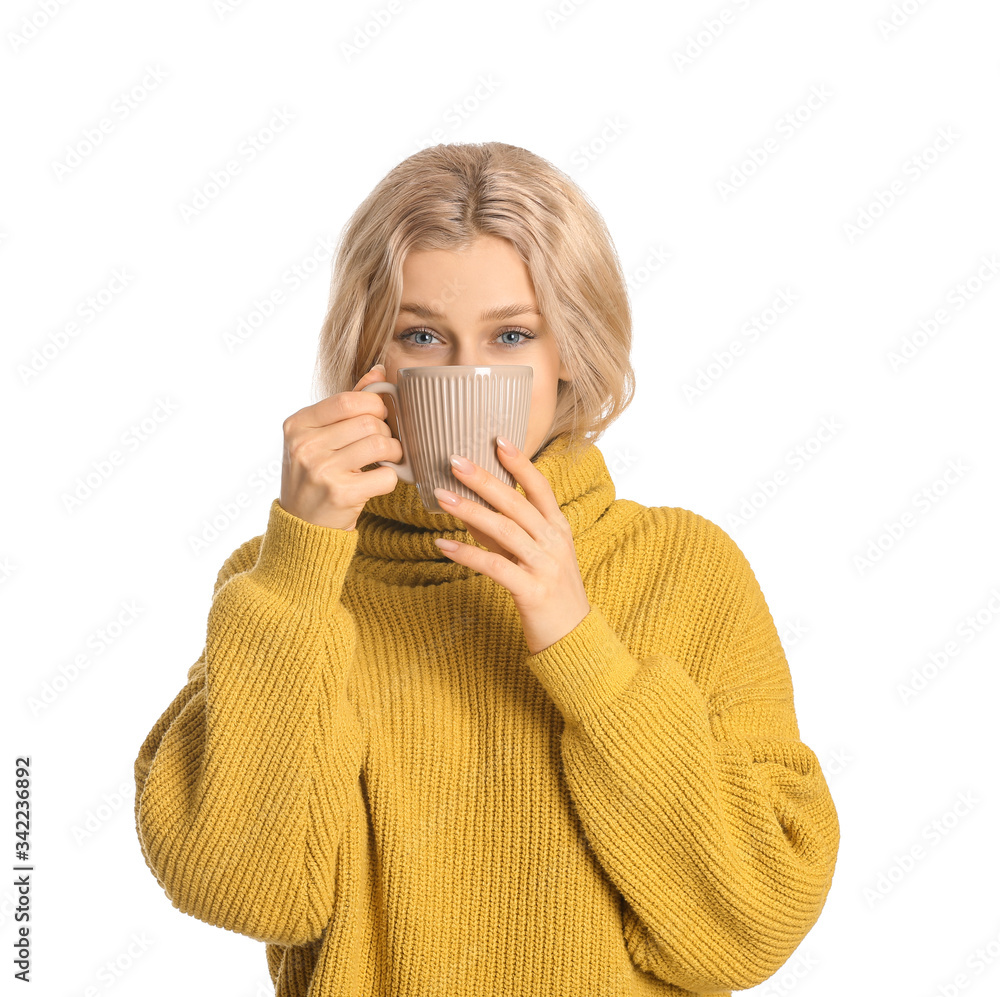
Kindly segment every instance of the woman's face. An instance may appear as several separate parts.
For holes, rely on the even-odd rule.
[[[557,344],[538,311],[529,271],[509,240],[484,234],[465,251],[430,250],[410,252],[404,261],[401,305],[384,359],[387,381],[397,383],[398,368],[420,366],[517,364],[533,367],[533,382],[527,436],[523,449],[531,458],[547,439],[554,420],[559,378],[568,379],[568,372],[560,361]],[[398,436],[392,405],[387,403],[389,428]],[[484,318],[482,314],[499,309],[510,309],[502,318]]]

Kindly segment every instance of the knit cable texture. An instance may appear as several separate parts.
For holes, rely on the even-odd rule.
[[[571,525],[591,611],[570,633],[534,655],[528,653],[510,593],[484,575],[450,561],[432,543],[438,535],[474,542],[458,518],[425,512],[416,485],[399,481],[394,492],[369,501],[353,532],[315,526],[272,503],[265,532],[232,551],[217,576],[203,651],[187,672],[187,682],[152,728],[135,761],[137,835],[146,863],[175,908],[200,920],[263,941],[277,997],[594,997],[724,995],[761,984],[782,966],[818,919],[832,882],[840,835],[837,812],[816,756],[799,738],[789,668],[767,604],[744,554],[719,526],[691,511],[620,500],[596,444],[574,459],[559,436],[535,458]]]

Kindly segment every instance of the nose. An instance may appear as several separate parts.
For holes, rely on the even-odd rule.
[[[447,363],[453,365],[480,366],[489,365],[492,361],[487,355],[481,342],[474,342],[475,333],[466,339],[456,337],[457,341],[451,351]]]

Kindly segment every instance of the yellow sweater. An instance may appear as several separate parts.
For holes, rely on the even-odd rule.
[[[592,443],[583,457],[571,461],[559,436],[535,458],[570,522],[592,611],[568,635],[529,656],[510,593],[486,576],[446,559],[432,541],[438,535],[473,542],[457,517],[424,512],[416,486],[400,481],[392,493],[369,500],[354,532],[316,526],[291,515],[273,500],[265,533],[237,548],[221,567],[208,616],[205,646],[182,689],[149,733],[135,761],[137,831],[145,861],[177,909],[264,943],[277,997],[620,997],[651,994],[725,994],[759,984],[778,970],[817,920],[829,891],[839,845],[838,817],[815,753],[799,739],[789,669],[768,607],[744,554],[720,527],[693,512],[617,499],[601,451]]]

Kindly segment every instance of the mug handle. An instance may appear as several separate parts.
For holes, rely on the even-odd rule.
[[[392,395],[397,424],[400,429],[400,436],[402,435],[400,415],[401,411],[397,386],[391,382],[383,381],[377,381],[364,386],[361,390]],[[404,450],[402,461],[398,463],[386,460],[378,460],[374,462],[381,466],[389,466],[394,468],[399,478],[405,482],[413,484],[415,480],[412,468]]]

